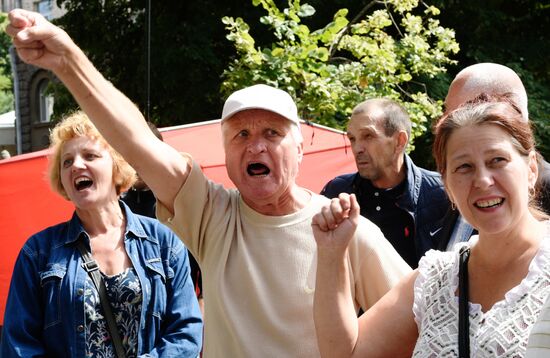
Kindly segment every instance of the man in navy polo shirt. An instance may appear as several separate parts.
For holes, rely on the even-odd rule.
[[[412,268],[417,268],[419,260],[427,250],[437,247],[443,217],[450,205],[444,190],[440,174],[417,167],[406,153],[406,148],[410,137],[411,127],[409,116],[405,109],[395,101],[388,99],[371,99],[357,105],[354,109],[347,127],[347,133],[359,172],[339,176],[327,183],[321,193],[330,198],[336,197],[343,192],[356,194],[361,208],[361,214],[376,224],[398,252]]]

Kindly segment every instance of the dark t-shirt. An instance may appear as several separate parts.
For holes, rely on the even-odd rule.
[[[156,218],[155,209],[156,211],[156,198],[151,190],[137,190],[131,189],[122,195],[121,199],[126,203],[133,213],[145,216],[152,218]]]

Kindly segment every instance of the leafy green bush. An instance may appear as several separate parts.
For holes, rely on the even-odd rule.
[[[7,26],[8,22],[7,14],[0,12],[0,77],[6,77],[10,80],[9,85],[11,90],[11,68],[9,56],[9,48],[11,45],[11,40],[5,31],[5,27]],[[0,86],[7,86],[5,83],[0,83]],[[7,88],[0,87],[0,91]]]
[[[7,14],[0,12],[0,114],[13,110],[14,103],[12,89],[12,82],[10,61],[9,54],[9,48],[11,44],[11,41],[9,37],[5,32],[5,28],[7,24]]]
[[[9,91],[0,91],[0,114],[1,114],[14,110],[14,103],[13,94]]]
[[[315,9],[307,4],[300,4],[300,0],[288,0],[288,7],[281,11],[272,0],[251,0],[255,6],[261,5],[267,13],[259,21],[272,29],[275,40],[270,47],[257,48],[248,24],[240,18],[225,17],[221,19],[229,32],[227,39],[233,42],[238,56],[223,73],[222,93],[226,95],[240,88],[257,83],[266,83],[286,90],[297,100],[301,118],[337,128],[344,128],[354,106],[366,98],[385,97],[397,100],[409,111],[413,125],[411,140],[425,132],[430,119],[438,116],[441,112],[442,102],[430,99],[420,78],[431,78],[446,71],[446,66],[455,63],[449,56],[460,51],[452,30],[442,27],[436,17],[440,13],[436,7],[429,6],[419,9],[419,2],[414,0],[399,0],[371,1],[350,22],[347,8],[337,11],[331,22],[322,28],[314,31],[302,23],[302,19],[314,15]]]

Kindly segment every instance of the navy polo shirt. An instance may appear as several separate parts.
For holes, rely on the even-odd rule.
[[[387,189],[380,189],[373,186],[371,182],[358,176],[359,179],[356,184],[356,192],[361,209],[361,215],[369,219],[380,228],[386,238],[406,262],[413,268],[417,267],[417,261],[414,239],[414,221],[410,214],[396,205],[397,200],[400,196],[404,195],[407,188],[407,178],[395,187]]]

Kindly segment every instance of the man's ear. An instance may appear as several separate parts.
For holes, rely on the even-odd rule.
[[[397,134],[397,142],[396,151],[399,153],[405,152],[404,151],[408,143],[409,137],[406,131],[402,130],[400,130]]]

